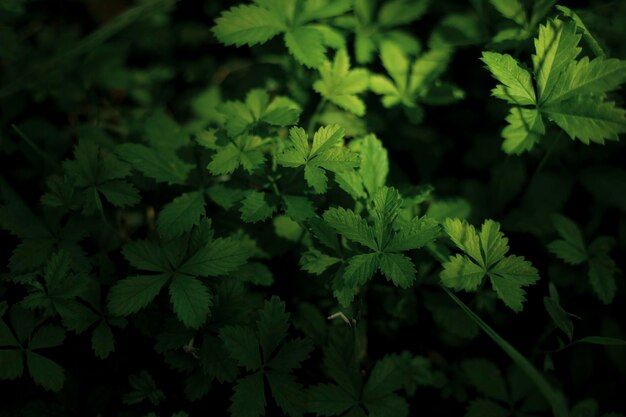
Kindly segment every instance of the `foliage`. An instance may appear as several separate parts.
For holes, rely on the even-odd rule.
[[[236,417],[284,416],[403,417],[414,415],[442,416],[619,417],[626,411],[620,395],[626,382],[626,329],[619,313],[625,295],[621,256],[626,248],[626,178],[623,135],[626,131],[623,89],[626,73],[624,38],[626,7],[621,1],[477,0],[462,2],[415,0],[94,1],[76,0],[59,8],[52,2],[0,1],[0,234],[5,248],[0,275],[0,414],[25,417],[71,415],[194,417],[211,413]]]

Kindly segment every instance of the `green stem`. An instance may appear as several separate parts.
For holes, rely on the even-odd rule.
[[[525,373],[534,384],[551,406],[554,417],[568,417],[568,411],[567,402],[563,394],[558,390],[551,386],[544,376],[518,351],[509,343],[505,340],[447,288],[441,286],[442,288],[463,311],[469,317],[508,355]]]
[[[46,153],[33,141],[15,125],[13,123],[11,126],[22,139],[32,148],[34,152],[54,168],[60,171],[60,167],[57,162],[53,159]]]

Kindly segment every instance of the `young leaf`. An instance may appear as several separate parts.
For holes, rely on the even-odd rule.
[[[358,69],[350,70],[350,61],[347,53],[344,49],[340,49],[335,56],[333,62],[325,61],[319,70],[322,78],[313,84],[313,88],[325,98],[338,106],[359,116],[365,115],[365,104],[357,95],[367,90],[369,83],[369,73],[364,69]]]
[[[522,257],[511,255],[505,256],[508,251],[507,240],[499,229],[499,224],[491,220],[486,220],[482,226],[480,235],[477,234],[475,228],[464,221],[449,219],[444,222],[444,228],[454,243],[469,256],[456,255],[443,264],[444,269],[439,276],[445,286],[459,290],[475,291],[483,281],[485,276],[489,276],[492,286],[501,300],[509,307],[516,312],[520,312],[523,308],[523,304],[525,292],[522,287],[534,284],[539,278],[537,271],[531,264]]]

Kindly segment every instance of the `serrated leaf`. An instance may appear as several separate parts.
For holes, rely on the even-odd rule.
[[[525,299],[525,292],[521,287],[533,284],[540,279],[537,270],[527,261],[522,257],[511,255],[503,259],[494,266],[489,273],[492,285],[499,297],[508,306],[516,312],[522,311],[522,304]]]
[[[182,194],[171,202],[164,206],[157,219],[157,228],[162,239],[171,239],[191,230],[195,226],[199,224],[201,216],[205,213],[204,206],[204,197],[202,191],[196,191]]]
[[[250,255],[250,251],[242,245],[240,241],[234,238],[218,238],[213,241],[199,250],[179,267],[179,272],[193,276],[221,276],[227,274],[242,266]]]
[[[168,270],[168,265],[165,259],[162,248],[157,243],[145,240],[139,240],[127,243],[123,246],[122,251],[123,256],[129,261],[131,265],[138,269],[154,272],[162,272]]]
[[[324,39],[322,34],[316,28],[309,26],[300,26],[285,33],[285,43],[290,53],[301,63],[310,68],[317,68],[321,66],[326,57],[326,49],[323,43]]]
[[[578,96],[572,99],[549,105],[543,108],[543,112],[569,135],[572,140],[578,139],[586,144],[593,142],[604,144],[605,140],[618,140],[618,135],[626,132],[626,110],[617,108],[614,103],[601,101],[598,96]]]
[[[375,135],[371,134],[364,137],[360,142],[359,152],[361,161],[359,168],[359,172],[363,180],[363,184],[370,195],[371,195],[386,184],[387,177],[389,170],[389,163],[386,149],[383,146],[381,141]]]
[[[346,51],[341,48],[336,54],[332,63],[326,60],[319,69],[322,80],[315,81],[313,85],[314,90],[321,94],[325,98],[332,102],[338,106],[359,116],[365,115],[365,103],[357,96],[368,88],[369,80],[369,75],[367,71],[363,69],[358,69],[350,70],[350,61]]]
[[[201,326],[206,320],[209,313],[209,309],[212,305],[212,297],[207,287],[202,282],[192,277],[178,274],[173,277],[169,287],[170,298],[176,315],[185,326],[195,329]]]
[[[117,282],[110,290],[108,300],[108,308],[114,315],[125,316],[135,313],[145,307],[155,298],[162,288],[170,278],[168,274],[148,275],[130,277]]]
[[[545,133],[545,128],[541,113],[537,110],[518,107],[512,107],[506,119],[508,125],[503,129],[502,134],[504,141],[501,148],[508,154],[518,154],[531,150]]]
[[[277,16],[268,10],[262,7],[254,5],[238,5],[224,12],[215,20],[216,24],[212,29],[213,34],[225,45],[233,45],[240,46],[244,44],[251,46],[264,43],[286,29],[284,22]]]
[[[431,218],[425,216],[420,218],[418,217],[413,218],[408,224],[403,226],[400,231],[396,233],[388,245],[383,250],[387,252],[400,252],[420,248],[435,240],[439,235],[441,230],[437,222]]]
[[[164,182],[170,184],[184,184],[193,165],[183,162],[173,153],[160,153],[155,150],[143,145],[130,143],[119,144],[115,151],[125,160],[129,162],[134,168],[140,171],[146,176],[151,178],[158,182]]]
[[[271,217],[275,209],[275,207],[268,204],[265,198],[265,192],[250,191],[243,200],[240,210],[241,214],[241,218],[244,222],[253,223],[266,220],[267,218]]]
[[[461,366],[471,385],[475,388],[482,394],[493,399],[505,402],[509,401],[509,396],[507,392],[504,377],[500,371],[491,361],[484,359],[467,359],[462,362]]]
[[[401,254],[389,253],[382,253],[379,259],[379,267],[381,271],[386,278],[391,281],[397,286],[404,288],[409,288],[413,283],[416,277],[416,271],[411,259]]]
[[[341,388],[335,385],[327,384],[320,384],[309,388],[307,397],[308,411],[319,416],[330,416],[341,415],[345,412],[358,404],[357,399],[353,398]]]
[[[362,217],[351,210],[347,210],[340,207],[338,208],[331,208],[326,211],[323,216],[325,222],[333,228],[340,234],[350,240],[363,245],[373,250],[379,250],[371,228]]]
[[[305,400],[306,398],[301,386],[295,382],[295,378],[289,374],[274,372],[266,372],[266,376],[269,383],[272,394],[278,406],[286,413],[291,416],[302,416],[305,410]]]
[[[537,93],[541,104],[545,103],[550,96],[559,76],[568,64],[577,57],[581,49],[577,46],[580,40],[580,36],[576,32],[576,25],[572,22],[567,22],[557,19],[549,19],[545,25],[540,25],[538,37],[534,41],[536,52],[532,57],[537,84]]]
[[[255,334],[251,329],[241,326],[226,326],[221,329],[219,336],[223,342],[229,353],[239,364],[249,370],[256,370],[260,368],[262,364],[261,355],[259,347],[259,343]]]
[[[94,329],[91,339],[91,344],[96,356],[102,359],[107,358],[115,349],[115,341],[114,336],[109,326],[105,321],[101,321],[99,325]]]
[[[586,249],[581,232],[577,225],[573,221],[563,216],[557,215],[553,217],[553,223],[559,234],[563,239],[557,240],[550,243],[547,246],[550,251],[565,262],[574,265],[579,264],[587,260],[587,256]]]
[[[51,360],[31,351],[27,351],[26,354],[28,370],[35,383],[41,386],[48,391],[60,391],[63,386],[65,378],[63,368]]]
[[[379,255],[376,253],[370,253],[368,254],[363,254],[354,256],[349,259],[343,274],[343,279],[346,285],[353,287],[365,284],[369,280],[370,280],[378,268],[379,266]]]
[[[274,296],[270,300],[265,301],[263,309],[259,313],[259,319],[257,323],[259,334],[259,341],[263,351],[264,362],[267,362],[276,348],[287,335],[289,315],[285,311],[285,304],[278,297]]]
[[[494,96],[515,105],[532,105],[536,103],[536,98],[534,89],[531,78],[531,74],[526,70],[520,67],[517,61],[511,55],[489,52],[483,52],[482,56],[482,60],[495,78],[503,84],[498,86],[491,92]]]
[[[258,373],[247,376],[239,380],[237,384],[234,388],[234,392],[231,398],[232,403],[229,410],[233,416],[242,417],[258,417],[264,415],[266,403],[264,389],[263,374]]]

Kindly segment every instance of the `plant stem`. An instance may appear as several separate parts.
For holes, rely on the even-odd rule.
[[[513,360],[534,384],[551,406],[554,417],[567,417],[569,413],[566,400],[561,391],[554,389],[542,374],[535,366],[510,344],[477,315],[455,295],[445,287],[440,286],[464,312]]]
[[[57,162],[53,159],[46,153],[33,141],[15,125],[11,124],[12,127],[16,132],[33,150],[33,151],[55,169],[60,170],[60,167]]]

